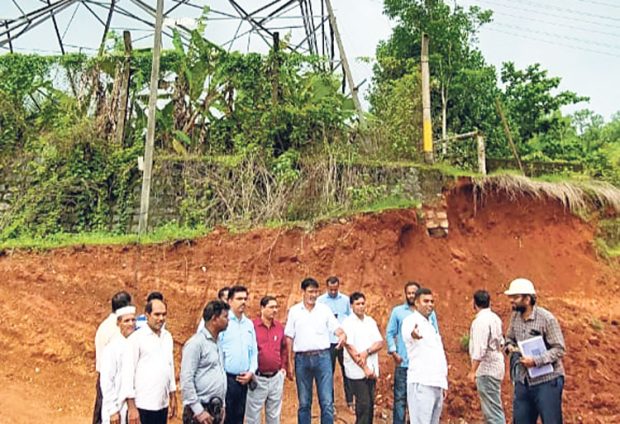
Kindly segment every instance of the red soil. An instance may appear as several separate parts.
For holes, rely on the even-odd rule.
[[[496,193],[474,203],[469,185],[465,183],[448,194],[450,233],[448,239],[430,239],[413,210],[398,210],[375,215],[364,215],[324,225],[313,231],[260,229],[238,236],[219,229],[202,240],[146,247],[79,247],[43,253],[7,252],[0,259],[0,362],[2,366],[0,377],[0,423],[87,423],[94,395],[94,334],[97,324],[108,314],[110,294],[120,289],[128,289],[140,304],[150,290],[162,290],[170,303],[168,328],[175,338],[175,354],[178,360],[183,343],[194,331],[202,306],[222,286],[242,281],[250,288],[250,315],[255,315],[259,298],[266,293],[277,295],[286,307],[300,300],[299,281],[310,274],[323,281],[330,274],[340,275],[345,293],[358,289],[366,293],[371,314],[384,329],[391,307],[402,302],[402,283],[413,278],[432,288],[437,296],[437,312],[450,366],[450,388],[443,416],[443,422],[472,423],[482,422],[475,389],[465,380],[469,361],[459,344],[459,337],[467,332],[472,318],[471,295],[478,288],[487,288],[494,296],[494,308],[506,320],[509,310],[507,299],[500,294],[511,279],[521,275],[533,280],[540,294],[540,304],[553,312],[560,321],[567,342],[565,408],[566,423],[620,423],[620,375],[620,368],[613,362],[620,345],[620,307],[616,301],[620,286],[616,265],[598,259],[593,248],[594,229],[553,202],[522,198],[511,201]],[[391,420],[391,362],[383,355],[378,411]],[[288,382],[283,422],[295,422],[296,399],[294,386]],[[336,391],[339,422],[354,422],[352,415],[344,412],[341,389]],[[511,387],[507,380],[504,384],[504,403],[510,415]]]

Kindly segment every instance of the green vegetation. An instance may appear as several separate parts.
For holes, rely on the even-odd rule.
[[[565,116],[560,108],[587,100],[575,93],[558,90],[561,81],[536,64],[520,69],[507,62],[498,70],[488,64],[475,43],[479,29],[494,18],[489,10],[448,5],[445,1],[384,0],[385,14],[396,22],[392,35],[377,47],[367,129],[358,129],[351,100],[341,93],[339,77],[331,73],[322,58],[291,53],[285,48],[263,54],[228,52],[202,38],[203,23],[193,32],[188,46],[176,35],[172,49],[163,52],[156,126],[156,154],[153,203],[160,211],[153,234],[139,240],[132,236],[141,178],[136,162],[143,153],[151,50],[134,50],[127,61],[120,37],[112,34],[110,48],[97,58],[76,54],[52,57],[36,55],[5,54],[0,56],[0,243],[5,248],[63,246],[69,244],[156,242],[199,235],[220,224],[239,231],[256,225],[287,226],[358,213],[420,205],[424,174],[474,177],[481,188],[490,188],[499,182],[510,191],[522,190],[533,195],[555,197],[575,212],[587,207],[620,209],[616,186],[620,183],[620,112],[609,122],[587,109]],[[476,173],[477,153],[472,139],[449,143],[435,165],[422,165],[419,144],[421,138],[420,41],[423,31],[431,37],[430,63],[435,140],[477,129],[484,134],[489,159],[508,160],[513,158],[494,103],[500,101],[527,172],[546,174],[530,181],[503,171],[483,180]],[[607,256],[618,255],[620,244],[601,235],[601,243]],[[130,71],[126,101],[127,114],[123,117],[123,81],[126,69]]]
[[[470,337],[469,333],[463,333],[459,338],[459,345],[462,352],[469,352],[469,345]]]

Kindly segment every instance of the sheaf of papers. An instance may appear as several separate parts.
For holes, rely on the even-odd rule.
[[[523,356],[537,357],[547,352],[547,349],[542,336],[537,336],[529,339],[517,342]],[[528,373],[531,379],[548,374],[553,372],[553,367],[550,363],[539,367],[528,368]]]

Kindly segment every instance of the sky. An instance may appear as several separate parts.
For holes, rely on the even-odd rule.
[[[499,69],[504,61],[513,61],[519,69],[539,62],[549,73],[562,79],[560,90],[569,90],[590,98],[589,102],[565,108],[566,113],[589,107],[607,120],[620,109],[620,0],[450,0],[450,4],[466,7],[474,5],[495,11],[493,21],[480,30],[478,45],[488,62]],[[372,63],[365,63],[362,58],[373,57],[379,40],[388,39],[393,24],[382,14],[383,0],[332,0],[347,55],[352,65],[352,74],[357,84],[366,80],[361,89],[364,96],[370,84],[372,76]],[[96,46],[99,35],[96,29],[101,26],[95,21],[91,12],[76,4],[57,14],[58,26],[69,51],[85,45]],[[15,50],[49,52],[58,49],[52,24],[47,21],[15,42]],[[16,3],[26,11],[42,6],[41,0],[0,0],[0,18],[10,18],[19,15]],[[222,44],[236,28],[236,24],[228,20],[208,22],[207,37]],[[264,49],[264,43],[255,36],[248,42],[242,39],[231,47],[242,51]],[[138,45],[142,35],[148,36],[149,31],[132,22],[123,21],[118,18],[112,25],[136,27],[132,34]],[[215,10],[224,10],[227,0],[192,0],[196,3],[209,5]],[[267,4],[266,0],[238,0],[242,4],[252,6]],[[180,17],[188,14],[199,15],[199,9],[179,9]],[[118,0],[129,9],[133,0]],[[102,18],[105,13],[90,5]],[[165,0],[166,5],[174,4],[175,0]],[[143,0],[154,6],[155,0]]]

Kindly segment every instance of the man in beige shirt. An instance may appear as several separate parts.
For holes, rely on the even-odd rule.
[[[471,370],[468,376],[470,380],[476,384],[485,421],[488,424],[506,424],[501,398],[501,385],[505,372],[505,364],[501,350],[504,342],[501,319],[490,309],[490,294],[484,290],[477,290],[474,295],[474,308],[477,313],[471,325],[469,341],[469,352],[471,360]]]

